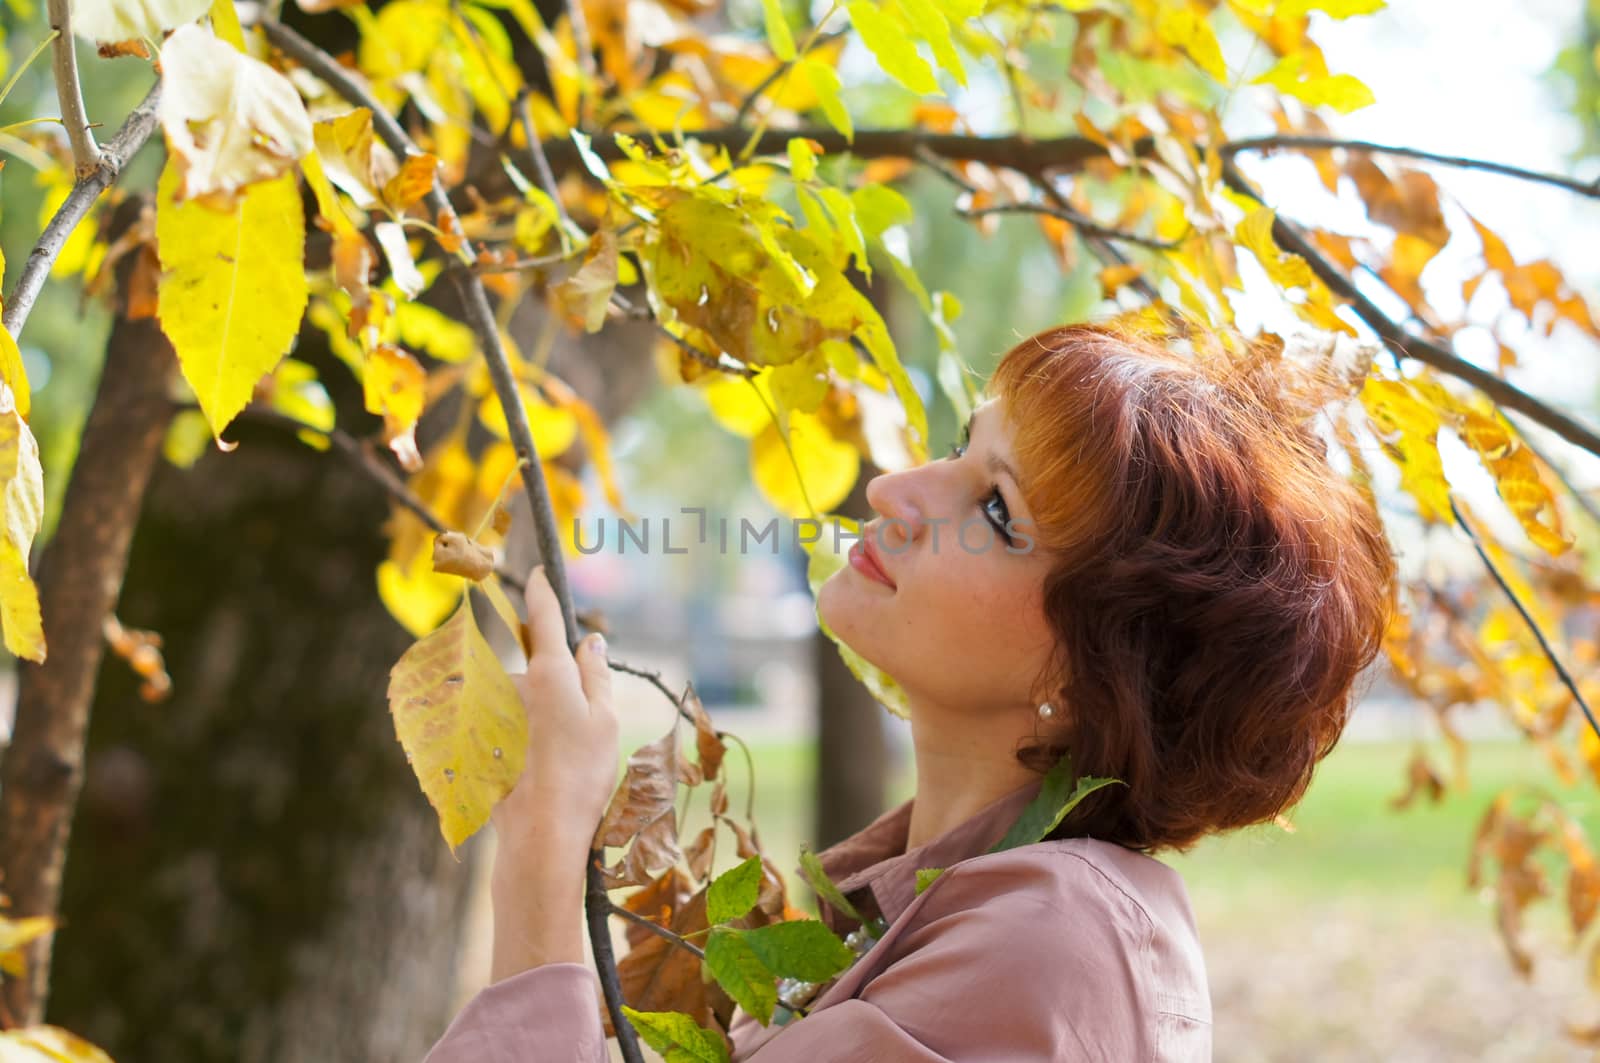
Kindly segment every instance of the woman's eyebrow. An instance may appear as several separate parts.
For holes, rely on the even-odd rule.
[[[1013,468],[1001,457],[991,451],[986,456],[985,464],[989,471],[1003,473],[1011,479],[1020,489],[1021,482]],[[970,415],[963,430],[962,441],[964,446],[970,444],[972,429],[978,412],[975,408]]]

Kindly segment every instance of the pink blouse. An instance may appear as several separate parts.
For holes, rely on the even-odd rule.
[[[740,1011],[729,1030],[737,1063],[957,1063],[1014,1063],[1025,1060],[1189,1063],[1211,1059],[1211,1010],[1203,959],[1190,905],[1180,876],[1160,860],[1093,838],[1049,841],[988,854],[1040,787],[1031,782],[916,850],[905,852],[912,802],[908,801],[819,856],[830,875],[858,911],[882,914],[889,928],[857,962],[808,1005],[809,1015],[764,1027]],[[457,1016],[423,1063],[527,1063],[536,1059],[602,1063],[610,1058],[596,1006],[598,979],[586,965],[558,962],[522,972],[482,989]],[[857,925],[822,901],[822,918],[841,935]],[[915,871],[933,866],[946,869],[918,896]]]

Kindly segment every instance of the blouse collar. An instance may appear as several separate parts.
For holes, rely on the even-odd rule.
[[[1004,836],[1028,803],[1038,794],[1043,780],[1034,780],[994,801],[963,822],[910,851],[905,851],[914,798],[885,813],[860,831],[818,854],[824,869],[849,901],[869,919],[873,909],[888,923],[893,923],[916,898],[916,871],[928,868],[942,869],[960,861],[984,853]],[[824,922],[839,934],[854,927],[856,921],[834,910],[826,900],[818,900]]]

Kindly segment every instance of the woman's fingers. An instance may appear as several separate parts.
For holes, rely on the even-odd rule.
[[[605,639],[597,633],[585,638],[580,645],[578,659],[582,688],[590,707],[591,715],[599,719],[607,719],[613,717],[611,690],[611,671],[605,655]]]
[[[535,655],[551,652],[562,653],[566,651],[565,626],[558,599],[548,581],[544,565],[540,564],[532,569],[525,584],[525,601],[527,612],[527,622],[532,638]]]

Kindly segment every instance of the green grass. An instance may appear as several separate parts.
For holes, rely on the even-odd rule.
[[[1262,826],[1208,839],[1188,854],[1165,858],[1182,872],[1197,900],[1212,907],[1248,909],[1268,898],[1304,901],[1339,900],[1423,907],[1435,913],[1482,918],[1481,902],[1466,888],[1465,872],[1476,826],[1496,793],[1511,785],[1541,785],[1586,826],[1592,839],[1600,840],[1600,808],[1593,781],[1584,775],[1571,787],[1560,787],[1546,758],[1536,749],[1522,742],[1487,742],[1471,745],[1466,788],[1448,790],[1440,803],[1418,800],[1402,811],[1390,808],[1389,799],[1402,791],[1412,746],[1404,743],[1352,743],[1340,746],[1321,764],[1305,799],[1289,816],[1296,830],[1291,834],[1275,826]],[[1440,753],[1434,763],[1443,771],[1446,761]]]

